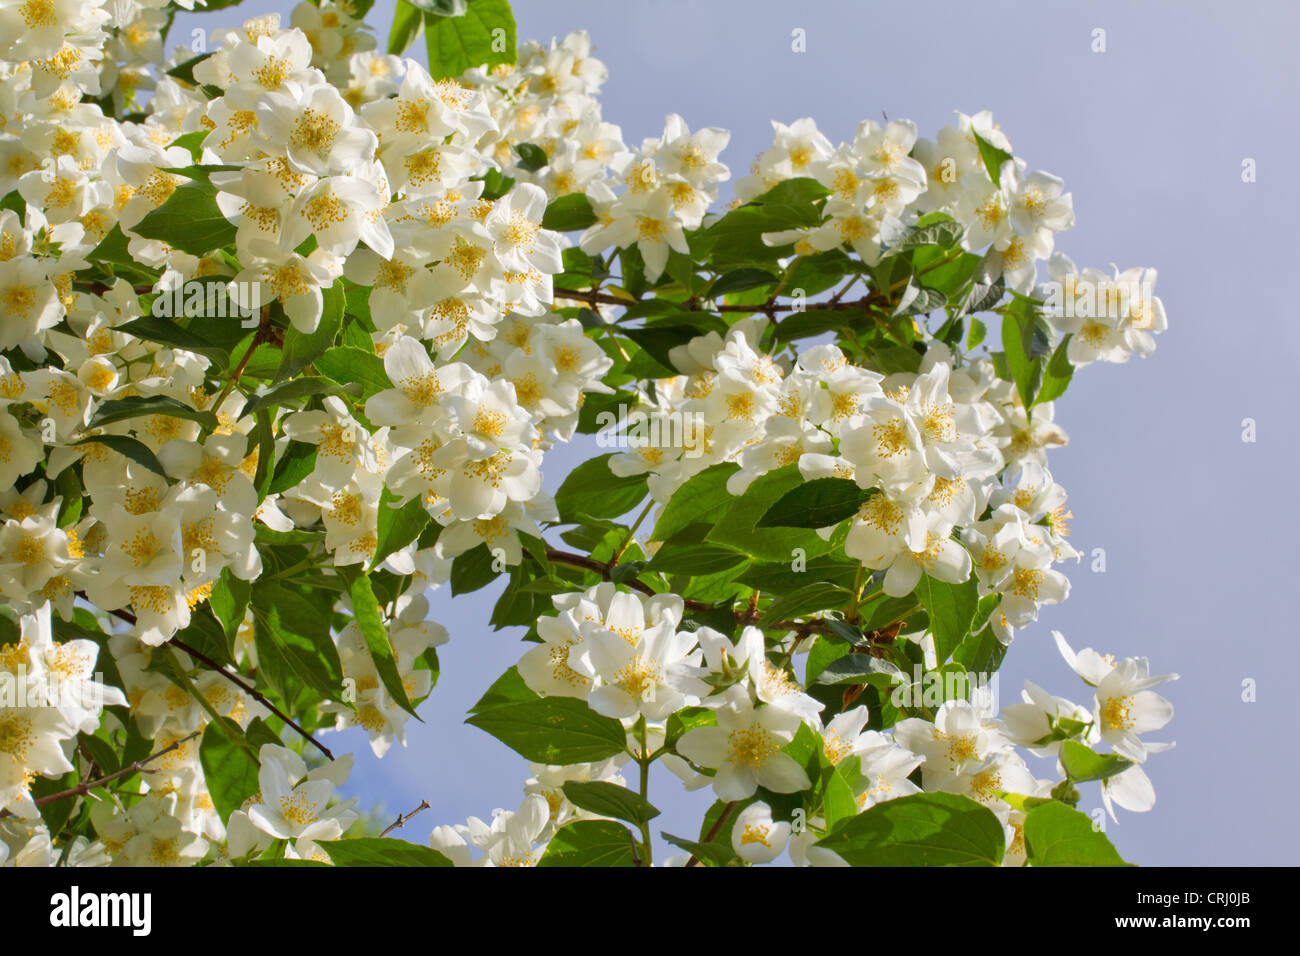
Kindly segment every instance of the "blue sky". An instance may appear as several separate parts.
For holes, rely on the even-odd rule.
[[[1294,385],[1300,348],[1291,281],[1297,247],[1300,74],[1293,48],[1300,31],[1300,5],[1287,2],[1012,2],[893,4],[823,0],[802,4],[768,0],[518,0],[519,36],[545,40],[585,27],[611,72],[602,100],[605,120],[620,124],[629,144],[659,133],[666,113],[733,131],[724,159],[738,175],[771,140],[770,121],[812,116],[833,141],[848,139],[862,118],[912,118],[929,137],[958,111],[990,110],[1030,166],[1060,175],[1073,195],[1078,224],[1056,243],[1081,266],[1155,266],[1170,325],[1152,358],[1081,370],[1056,413],[1072,440],[1050,458],[1055,477],[1069,489],[1076,548],[1106,550],[1106,572],[1070,566],[1071,599],[1018,636],[1001,673],[1002,701],[1010,702],[1025,678],[1085,704],[1088,690],[1059,659],[1049,631],[1059,628],[1075,648],[1150,658],[1154,673],[1179,672],[1182,679],[1161,689],[1176,707],[1174,720],[1157,739],[1177,739],[1177,748],[1149,760],[1158,805],[1148,814],[1124,813],[1106,831],[1125,858],[1146,865],[1294,864],[1300,861],[1300,828],[1293,807],[1300,776],[1296,740],[1299,661],[1293,612],[1296,512],[1290,498],[1297,462]],[[432,805],[403,836],[423,841],[431,826],[518,805],[527,768],[521,758],[463,721],[466,709],[522,649],[515,632],[493,633],[486,624],[496,588],[452,600],[446,589],[433,595],[433,616],[451,630],[439,685],[408,728],[409,745],[375,761],[359,731],[329,741],[358,751],[349,793],[403,812],[427,797]],[[651,780],[661,830],[692,835],[710,796],[684,793],[664,771]],[[284,5],[249,0],[236,9],[188,17],[179,26],[225,27]],[[550,491],[592,448],[578,444],[549,454],[543,468]],[[369,19],[386,38],[393,3],[379,0]],[[791,30],[806,31],[807,52],[791,52]],[[1258,181],[1242,183],[1242,162],[1253,158]],[[1096,785],[1089,786],[1080,809],[1100,806]],[[1256,442],[1241,441],[1245,418],[1255,420]],[[1106,52],[1092,52],[1095,29],[1105,29]],[[1039,776],[1051,776],[1051,764],[1028,757]],[[1243,681],[1255,682],[1255,702],[1243,702]]]

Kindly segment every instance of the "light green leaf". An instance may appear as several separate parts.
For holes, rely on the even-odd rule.
[[[1003,826],[990,810],[968,797],[945,793],[920,793],[880,803],[850,819],[818,842],[817,846],[834,851],[852,866],[998,866],[1002,861],[1005,845]]]
[[[631,867],[636,865],[633,836],[624,826],[609,820],[585,820],[567,824],[555,833],[538,863],[537,867]]]
[[[1030,808],[1024,823],[1024,841],[1029,865],[1035,867],[1058,866],[1128,866],[1102,831],[1096,828],[1088,816],[1057,801]]]
[[[603,760],[623,751],[626,745],[626,734],[620,721],[594,713],[582,699],[549,697],[492,707],[474,714],[465,721],[492,735],[529,760],[549,765],[565,765]]]
[[[600,816],[616,818],[639,826],[658,816],[660,812],[639,794],[625,787],[605,781],[568,781],[562,787],[564,794],[575,806]]]
[[[392,838],[354,838],[320,843],[336,866],[359,867],[449,867],[453,865],[445,856],[431,848]]]

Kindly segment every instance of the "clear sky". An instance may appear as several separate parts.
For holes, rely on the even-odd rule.
[[[813,116],[833,142],[849,138],[862,118],[911,118],[928,137],[960,111],[990,110],[1027,163],[1065,178],[1079,222],[1056,243],[1081,266],[1154,266],[1170,324],[1151,359],[1082,369],[1056,412],[1072,440],[1049,463],[1069,492],[1076,548],[1105,550],[1105,573],[1071,565],[1072,596],[1018,636],[1000,675],[1003,703],[1011,702],[1024,678],[1085,704],[1088,690],[1059,659],[1049,631],[1059,628],[1075,648],[1150,658],[1153,673],[1179,672],[1182,679],[1160,689],[1175,705],[1174,721],[1153,739],[1177,739],[1177,748],[1148,761],[1158,803],[1149,814],[1125,813],[1106,830],[1124,858],[1146,865],[1300,864],[1300,829],[1294,807],[1300,774],[1295,562],[1297,441],[1295,397],[1300,341],[1292,281],[1297,251],[1300,5],[1288,0],[1069,3],[1035,0],[903,4],[839,0],[515,0],[519,36],[543,40],[585,27],[611,72],[602,99],[605,120],[620,124],[629,145],[661,132],[664,114],[680,112],[692,128],[714,124],[733,131],[724,159],[738,176],[771,140],[770,121]],[[408,729],[408,746],[374,760],[359,730],[328,742],[358,752],[349,793],[403,812],[426,798],[433,804],[401,835],[422,842],[433,825],[518,806],[528,767],[501,743],[462,722],[467,708],[522,651],[517,632],[492,633],[487,623],[496,588],[453,600],[446,589],[433,595],[433,616],[450,629],[439,684]],[[693,837],[710,795],[686,793],[664,772],[651,780],[657,828]],[[236,9],[183,18],[177,28],[234,26],[250,15],[292,5],[248,0]],[[543,471],[551,491],[593,447],[577,445],[549,453]],[[379,0],[369,19],[385,39],[394,4]],[[1081,810],[1101,805],[1096,784],[1085,787]],[[806,53],[791,52],[791,31],[806,31]],[[1050,762],[1027,757],[1038,776],[1052,776]],[[1255,160],[1256,182],[1242,182],[1242,163]],[[1255,422],[1256,441],[1241,440],[1246,418]],[[1092,52],[1097,28],[1105,31],[1105,53]],[[1246,681],[1253,681],[1254,702],[1243,701]],[[423,60],[422,40],[408,52]]]

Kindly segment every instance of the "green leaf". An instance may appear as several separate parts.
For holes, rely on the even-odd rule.
[[[514,665],[507,669],[469,710],[470,713],[477,713],[512,704],[541,700],[542,698],[528,687]]]
[[[937,663],[941,664],[947,661],[969,630],[979,602],[978,583],[974,576],[959,584],[944,583],[925,573],[918,585],[916,593],[918,599],[929,615],[929,628],[934,637]]]
[[[716,725],[716,712],[708,708],[702,707],[687,707],[670,715],[666,723],[664,747],[675,747],[676,742],[687,732],[698,727]]]
[[[280,493],[297,485],[313,472],[319,450],[316,445],[305,442],[290,441],[285,452],[277,463],[269,488],[269,493]],[[259,466],[262,459],[259,455]]]
[[[969,671],[975,673],[993,673],[999,669],[1008,649],[997,637],[991,626],[986,626],[964,639],[953,654],[953,660],[959,663]]]
[[[215,201],[217,189],[209,183],[193,180],[177,187],[163,204],[144,216],[131,231],[142,237],[163,241],[173,248],[201,257],[214,249],[221,249],[234,241],[237,227],[222,214]]]
[[[317,376],[301,376],[259,391],[249,398],[241,413],[241,417],[253,414],[262,409],[283,405],[303,398],[319,396],[346,394],[355,396],[360,394],[362,388],[358,385],[342,385],[329,379]]]
[[[253,585],[251,600],[255,613],[255,626],[263,627],[292,670],[302,682],[328,699],[343,700],[342,668],[336,648],[331,638],[329,620],[313,602],[275,581],[263,580]]]
[[[823,755],[821,759],[823,763],[821,780],[823,815],[828,828],[832,831],[844,821],[857,816],[859,810],[853,790],[839,768],[832,764]]]
[[[228,642],[232,641],[243,620],[251,598],[251,584],[234,576],[229,568],[225,568],[214,585],[209,600],[209,605],[222,626]]]
[[[990,810],[968,797],[945,793],[920,793],[880,803],[847,821],[816,844],[836,853],[852,866],[998,866],[1002,860],[1005,844],[1002,824]]]
[[[99,435],[85,438],[73,443],[77,445],[92,443],[101,444],[124,456],[165,479],[169,477],[153,452],[145,445],[136,439],[127,436],[111,435]]]
[[[285,331],[282,362],[274,378],[275,384],[291,378],[322,356],[331,348],[341,328],[344,313],[345,295],[336,283],[330,287],[322,289],[322,312],[316,329],[310,333],[303,333],[291,327]]]
[[[508,0],[469,0],[462,16],[445,16],[428,12],[423,15],[430,75],[436,80],[457,77],[469,69],[481,66],[492,67],[502,63],[513,63],[516,58],[516,25]]]
[[[736,861],[737,857],[730,845],[714,841],[708,842],[692,841],[664,832],[662,836],[665,841],[691,854],[708,866],[726,866]]]
[[[243,730],[231,722],[213,720],[205,729],[199,746],[199,755],[204,774],[205,784],[212,798],[212,802],[223,823],[228,823],[230,814],[239,809],[247,798],[259,791],[259,764],[247,748],[237,741],[236,737],[242,737]]]
[[[875,493],[875,489],[862,489],[851,479],[828,477],[809,481],[787,492],[763,514],[755,527],[791,527],[817,529],[834,525],[858,512],[859,508]]]
[[[1056,801],[1031,808],[1026,816],[1023,832],[1027,858],[1030,866],[1127,866],[1104,833],[1097,829],[1088,816]]]
[[[855,321],[860,314],[842,310],[820,309],[813,308],[791,313],[780,320],[775,326],[774,335],[777,342],[788,342],[820,335],[826,332],[841,329]]]
[[[397,0],[393,23],[390,31],[388,43],[388,54],[400,56],[414,40],[423,23],[423,12],[413,4],[404,0]]]
[[[733,463],[722,463],[714,465],[694,475],[675,492],[656,522],[652,537],[656,541],[666,541],[689,525],[702,522],[711,523],[721,518],[736,499],[726,490],[726,482],[739,468]]]
[[[445,856],[431,848],[392,838],[351,838],[318,844],[328,853],[335,866],[358,867],[449,867],[453,865]]]
[[[565,765],[603,760],[623,751],[626,745],[626,735],[621,722],[593,712],[584,701],[571,698],[549,697],[497,706],[474,714],[465,721],[494,736],[528,760],[551,765]]]
[[[1100,754],[1083,744],[1073,740],[1065,740],[1062,744],[1060,755],[1061,762],[1071,781],[1076,783],[1097,780],[1103,780],[1120,773],[1132,766],[1133,762],[1116,754]]]
[[[488,584],[500,573],[496,568],[496,558],[485,543],[464,552],[453,559],[450,575],[450,582],[453,597],[480,589]]]
[[[597,815],[626,821],[639,826],[658,816],[660,812],[639,794],[625,787],[605,781],[568,781],[562,787],[564,794],[574,805]]]
[[[537,867],[631,867],[637,865],[633,837],[625,827],[610,820],[584,820],[571,823],[559,829],[548,843],[546,849],[538,863]]]
[[[706,537],[706,541],[736,548],[763,560],[791,562],[794,549],[802,549],[806,558],[821,554],[831,549],[831,544],[822,540],[813,530],[796,528],[757,528],[757,522],[786,492],[805,483],[796,464],[790,464],[763,475],[754,481],[742,496],[734,498],[731,506]]]
[[[1066,335],[1057,346],[1044,368],[1042,381],[1034,400],[1034,406],[1058,399],[1067,389],[1072,379],[1074,368],[1068,357],[1068,348],[1072,335]]]
[[[905,675],[893,664],[868,654],[851,654],[837,658],[827,663],[816,677],[816,682],[824,684],[868,684],[887,690],[905,679]]]
[[[395,506],[397,499],[386,486],[382,491],[378,510],[376,550],[370,566],[376,567],[391,554],[402,549],[417,539],[431,519],[419,495],[400,507]]]
[[[362,633],[374,664],[384,686],[388,693],[405,711],[420,720],[407,695],[397,668],[395,656],[369,576],[365,574],[356,574],[350,581],[349,589],[355,619]]]
[[[160,395],[148,396],[131,396],[102,402],[87,427],[97,428],[117,422],[143,416],[161,415],[195,421],[208,430],[215,430],[218,426],[217,418],[212,412],[195,409],[171,397]]]
[[[995,185],[1000,185],[1000,176],[1003,164],[1013,159],[1012,154],[1004,150],[994,146],[978,134],[973,132],[982,160],[990,178]]]
[[[682,574],[690,576],[703,576],[727,570],[750,560],[748,555],[730,548],[715,545],[699,544],[680,545],[670,542],[660,547],[645,569],[649,571],[661,571],[666,574]]]
[[[117,327],[117,331],[173,348],[193,352],[204,356],[221,369],[227,368],[231,362],[229,352],[205,338],[166,318],[146,315]]]
[[[963,226],[951,218],[944,215],[944,218],[934,220],[924,224],[918,223],[917,227],[911,230],[902,238],[888,247],[881,257],[897,255],[903,252],[925,246],[937,246],[949,249],[957,246],[964,234]]]
[[[535,172],[546,167],[549,163],[549,159],[546,153],[541,147],[531,143],[519,143],[514,147],[520,158],[515,165],[528,172]]]
[[[1051,333],[1040,315],[1037,302],[1017,295],[1006,308],[1002,322],[1002,342],[1008,368],[1025,407],[1031,408],[1042,378],[1045,360],[1051,349]]]
[[[815,580],[795,590],[774,599],[763,612],[764,626],[830,608],[839,608],[846,605],[851,595],[847,590],[831,582],[823,580]]]
[[[725,273],[714,280],[708,287],[706,295],[714,299],[726,295],[772,285],[777,281],[777,276],[766,269],[755,267],[742,267]]]
[[[613,454],[605,454],[584,462],[569,474],[555,494],[555,503],[562,520],[571,521],[580,513],[597,518],[615,518],[627,513],[643,500],[647,492],[647,480],[645,475],[618,477],[609,469],[608,462]]]
[[[197,84],[193,71],[195,66],[212,56],[215,51],[208,51],[185,60],[176,66],[166,71],[166,75],[174,77],[190,84]]]

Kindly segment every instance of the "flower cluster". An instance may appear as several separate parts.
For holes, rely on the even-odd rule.
[[[992,634],[997,664],[1012,636],[1069,593],[1066,494],[1047,469],[1046,450],[1066,441],[1053,410],[1075,367],[1150,355],[1166,321],[1152,270],[1080,270],[1054,246],[1075,215],[1061,179],[1028,168],[987,113],[964,115],[928,142],[911,122],[862,123],[851,143],[834,147],[809,118],[784,126],[718,211],[729,132],[668,115],[662,135],[629,147],[598,104],[607,72],[583,32],[442,69],[431,37],[429,66],[381,50],[347,0],[321,0],[212,32],[212,50],[164,49],[173,14],[196,0],[0,0],[0,864],[179,865],[287,858],[340,862],[361,815],[339,793],[353,766],[316,737],[359,727],[382,758],[435,685],[448,630],[431,620],[430,592],[449,581],[455,594],[509,577],[490,623],[527,626],[532,643],[492,706],[540,707],[512,725],[539,734],[577,718],[598,730],[569,763],[549,741],[506,740],[534,764],[520,809],[434,831],[432,847],[458,865],[536,865],[552,846],[581,855],[616,790],[660,759],[690,788],[713,787],[715,852],[742,862],[852,863],[822,842],[877,805],[943,791],[989,809],[1007,831],[1005,863],[1025,862],[1022,821],[1041,801],[1078,802],[1072,783],[1099,778],[1106,806],[1149,810],[1155,795],[1139,764],[1163,746],[1139,739],[1172,716],[1144,662],[1061,650],[1097,696],[1086,709],[1030,686],[999,721],[959,691],[931,705],[898,702],[911,665],[936,673],[960,641]],[[819,604],[779,565],[761,586],[741,578],[774,556],[752,533],[761,514],[719,521],[777,478],[807,488],[848,485],[851,508],[795,533],[839,562]],[[547,492],[543,459],[620,404],[660,423],[700,422],[686,434],[668,427]],[[918,617],[920,588],[965,588],[957,635]],[[651,863],[647,810],[627,810],[628,854]],[[1037,779],[1014,748],[1059,758],[1060,784]],[[985,312],[1002,317],[1004,351],[980,353]],[[93,789],[111,793],[72,815],[45,810]],[[669,531],[642,543],[634,534],[652,510]],[[631,528],[616,521],[647,496],[650,504]],[[561,525],[580,555],[550,547]],[[1072,746],[1104,766],[1087,777]],[[690,504],[707,478],[720,494]],[[94,786],[56,791],[68,776]]]

